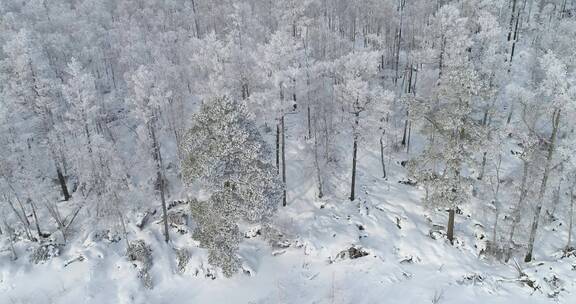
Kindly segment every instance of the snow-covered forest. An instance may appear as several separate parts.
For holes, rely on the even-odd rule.
[[[576,192],[576,0],[1,0],[0,5],[0,303],[437,303],[576,303],[576,241],[574,224]]]

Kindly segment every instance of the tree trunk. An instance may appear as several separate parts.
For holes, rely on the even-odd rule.
[[[296,77],[292,78],[292,99],[294,104],[293,105],[293,110],[295,111],[297,107],[297,98],[296,91],[297,87],[296,82]]]
[[[447,237],[451,244],[453,244],[454,234],[454,229],[455,215],[455,211],[452,207],[448,212],[449,212],[448,224],[447,229]]]
[[[21,203],[20,205],[22,212],[22,214],[16,209],[10,199],[8,199],[7,202],[8,204],[11,208],[14,213],[20,221],[24,228],[24,230],[28,239],[32,241],[33,239],[30,229],[30,224],[26,216],[25,212],[22,208],[22,207]],[[18,198],[17,201],[19,201]]]
[[[386,173],[386,169],[384,155],[384,150],[383,139],[381,135],[380,140],[380,153],[381,163],[383,175],[383,176],[381,177],[386,178],[387,174]]]
[[[34,220],[37,231],[39,241],[40,240],[42,240],[43,236],[43,235],[40,228],[39,221],[37,216],[36,209],[35,205],[31,199],[28,199],[29,204],[30,203],[32,210]]]
[[[507,125],[510,124],[511,120],[513,116],[514,110],[514,104],[513,102],[510,108],[510,111],[508,115],[506,123]]]
[[[314,161],[316,169],[317,178],[318,188],[318,198],[322,198],[323,196],[323,187],[321,175],[319,162],[318,155],[318,149],[317,140],[315,136],[315,140],[314,155]]]
[[[570,193],[570,206],[569,219],[568,236],[566,248],[566,252],[572,248],[571,245],[572,231],[573,227],[574,207],[574,200],[575,202],[574,195],[574,186],[572,186]]]
[[[487,159],[487,152],[484,152],[483,155],[480,171],[479,175],[477,179],[480,180],[482,180],[484,176],[486,163]]]
[[[513,239],[515,232],[515,230],[518,225],[520,221],[520,210],[523,203],[526,197],[528,192],[526,188],[529,171],[529,167],[530,163],[525,160],[523,167],[523,172],[520,191],[520,196],[517,204],[514,209],[513,214],[513,221],[510,232],[508,240],[508,248],[506,253],[505,262],[508,262],[511,257],[513,246]]]
[[[160,195],[162,207],[163,214],[164,234],[166,242],[169,242],[169,232],[167,216],[167,210],[165,196],[165,188],[164,181],[162,160],[160,148],[159,144],[157,140],[154,127],[151,122],[149,126],[149,130],[152,141],[153,149],[153,154],[156,165],[157,184]]]
[[[286,161],[285,150],[285,122],[285,118],[284,114],[281,118],[281,123],[282,133],[281,131],[282,137],[282,179],[284,187],[283,192],[283,206],[287,206],[286,187],[287,187],[286,182],[286,166],[285,159]]]
[[[511,49],[509,67],[509,72],[511,71],[513,59],[515,52],[516,44],[518,40],[519,27],[520,11],[521,10],[518,10],[516,18],[514,31]]]
[[[410,151],[411,134],[411,121],[409,121],[408,124],[408,135],[406,145],[406,151],[408,155]]]
[[[310,105],[308,105],[307,108],[307,115],[308,131],[308,138],[311,139],[312,137],[311,132],[311,112]]]
[[[319,161],[319,157],[318,148],[319,150],[318,140],[317,136],[318,132],[316,125],[316,119],[314,122],[314,163],[316,171],[317,182],[318,186],[318,198],[322,198],[323,196],[323,186],[322,182],[320,166]]]
[[[510,16],[509,27],[507,38],[507,41],[511,41],[512,39],[514,24],[515,13],[517,0],[513,0],[512,3],[512,7]]]
[[[91,137],[88,123],[85,123],[84,125],[84,129],[87,142],[87,147],[89,155],[93,154],[92,153],[92,148]],[[84,120],[87,121],[87,119],[84,115]]]
[[[541,210],[542,209],[544,196],[546,189],[550,171],[551,163],[553,155],[555,148],[555,143],[559,126],[561,111],[558,109],[554,111],[552,122],[553,120],[553,128],[549,144],[547,157],[542,180],[538,195],[537,204],[531,228],[529,240],[527,253],[525,257],[525,262],[530,262],[532,259],[533,249],[536,235],[538,228]]]
[[[277,172],[278,174],[280,173],[279,169],[280,171],[280,124],[278,123],[276,127],[276,164]]]
[[[496,205],[495,215],[493,231],[492,241],[494,245],[496,245],[497,239],[497,231],[499,215],[499,210],[497,206]]]
[[[411,63],[410,66],[408,73],[408,78],[406,92],[407,94],[411,94],[412,90],[412,84],[413,70],[413,66]]]
[[[352,201],[356,200],[355,199],[355,193],[356,173],[357,153],[357,139],[354,135],[353,152],[352,172],[351,183],[351,193],[349,199]]]
[[[442,77],[444,61],[444,56],[446,40],[446,38],[444,35],[442,36],[441,47],[439,57],[439,74],[438,79],[440,80]],[[440,82],[438,82],[438,85],[440,85]]]
[[[404,146],[405,146],[407,142],[408,128],[408,124],[409,122],[407,118],[405,121],[403,135],[401,145]]]
[[[487,106],[484,112],[483,118],[482,121],[482,126],[487,126],[488,118],[490,110],[490,107]]]
[[[61,188],[62,193],[64,197],[64,201],[68,201],[70,198],[71,197],[68,190],[66,183],[66,181],[61,169],[57,163],[56,164],[56,168],[58,180]]]
[[[411,91],[414,96],[416,96],[417,91],[418,75],[418,71],[419,69],[417,64],[415,68],[414,67],[414,72],[412,88]]]
[[[494,192],[494,197],[495,217],[493,231],[493,236],[492,241],[495,246],[497,243],[497,234],[499,221],[500,207],[499,193],[500,187],[500,172],[502,161],[502,156],[500,153],[498,156],[498,161],[496,167],[496,188]]]
[[[160,170],[157,170],[157,178],[159,181],[160,185],[159,186],[160,190],[161,204],[162,204],[163,218],[164,230],[165,242],[169,242],[169,234],[167,216],[167,208],[165,199],[164,186],[164,179],[162,174]]]
[[[351,186],[351,190],[349,199],[352,201],[356,200],[355,199],[355,192],[356,176],[357,154],[358,144],[358,140],[357,129],[359,125],[359,118],[360,112],[357,108],[355,114],[354,112],[355,118],[355,124],[352,131],[353,131],[353,141],[354,139],[353,146],[353,158],[352,167]],[[358,100],[356,100],[355,109],[357,104]]]
[[[398,84],[397,83],[399,76],[399,60],[401,45],[402,36],[403,18],[403,13],[404,5],[401,0],[399,10],[400,14],[398,30],[397,31],[397,42],[395,50],[395,73],[394,84]]]

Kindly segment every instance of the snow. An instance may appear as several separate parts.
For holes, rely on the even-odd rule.
[[[473,205],[464,206],[463,213],[456,216],[456,242],[453,246],[444,238],[432,239],[429,234],[433,224],[445,225],[447,214],[426,208],[421,202],[423,190],[417,187],[401,184],[397,181],[406,178],[405,169],[393,162],[388,163],[389,176],[382,180],[378,146],[360,142],[357,199],[352,202],[348,200],[351,145],[348,134],[339,134],[339,151],[347,161],[339,163],[343,167],[333,169],[329,195],[321,199],[316,198],[313,165],[302,129],[295,127],[304,123],[304,113],[287,116],[287,172],[288,206],[280,209],[278,216],[274,221],[290,243],[289,248],[272,248],[261,236],[245,239],[240,249],[244,270],[228,279],[207,263],[207,253],[192,240],[189,233],[181,235],[173,230],[171,244],[163,243],[162,227],[157,216],[143,231],[136,228],[134,219],[128,221],[129,240],[142,239],[152,247],[153,264],[150,273],[155,287],[149,290],[143,287],[131,262],[125,258],[125,242],[96,241],[93,234],[79,233],[61,255],[38,265],[30,265],[23,251],[27,244],[17,243],[20,259],[11,263],[9,252],[0,252],[0,303],[302,303],[576,303],[576,261],[574,257],[565,259],[555,258],[552,253],[561,247],[564,236],[545,227],[539,234],[535,261],[526,265],[520,262],[526,274],[538,284],[536,290],[520,282],[513,263],[505,264],[479,255],[475,245],[482,243],[474,237],[484,229],[466,215],[480,211],[471,209]],[[189,248],[191,258],[184,273],[178,273],[174,248]],[[355,259],[339,258],[338,254],[352,246],[364,250],[369,254]],[[554,275],[561,280],[558,287],[549,280]],[[84,260],[65,264],[81,255]],[[391,159],[401,159],[403,155],[398,154]],[[548,297],[558,290],[556,297]],[[216,276],[207,278],[208,272]],[[0,249],[9,245],[2,243]]]

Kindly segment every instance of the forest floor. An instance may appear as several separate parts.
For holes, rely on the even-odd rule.
[[[314,168],[309,145],[303,135],[292,132],[302,121],[295,115],[288,118],[287,156],[287,172],[288,206],[281,208],[275,222],[288,240],[283,248],[273,248],[259,236],[244,239],[240,252],[245,268],[231,278],[225,278],[207,264],[206,252],[188,234],[173,233],[171,244],[164,243],[157,217],[145,230],[136,229],[134,220],[127,221],[130,239],[143,239],[152,249],[153,263],[149,271],[154,288],[145,289],[131,262],[125,258],[125,242],[95,241],[93,234],[76,233],[76,239],[59,256],[37,265],[30,264],[24,254],[16,263],[8,262],[8,251],[0,252],[0,303],[287,303],[506,303],[576,303],[576,257],[559,259],[557,242],[546,240],[564,238],[551,225],[545,226],[538,240],[542,245],[537,248],[535,262],[524,264],[520,255],[516,258],[525,275],[520,278],[514,262],[506,264],[479,254],[489,234],[489,227],[482,227],[468,215],[480,212],[467,205],[456,218],[456,240],[454,246],[448,242],[439,226],[445,226],[447,213],[427,208],[422,204],[423,190],[418,187],[399,183],[407,178],[405,170],[399,163],[401,156],[393,155],[388,163],[388,178],[382,178],[378,147],[360,146],[356,201],[348,200],[350,168],[347,160],[324,174],[333,176],[325,185],[326,197],[317,198]],[[191,258],[184,272],[179,272],[173,248],[189,248]],[[349,151],[351,143],[341,145],[342,152]],[[80,255],[84,259],[65,266]]]

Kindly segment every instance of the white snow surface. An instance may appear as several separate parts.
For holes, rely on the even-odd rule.
[[[534,262],[525,265],[520,256],[515,257],[523,271],[534,282],[533,287],[521,282],[513,262],[506,264],[478,254],[482,245],[481,234],[489,235],[489,227],[478,226],[471,215],[479,216],[469,203],[456,218],[456,241],[453,246],[444,238],[434,239],[428,236],[433,224],[444,225],[448,215],[440,210],[427,209],[421,202],[423,190],[418,187],[400,184],[399,180],[406,178],[406,172],[397,162],[403,157],[402,153],[395,154],[388,163],[389,177],[382,179],[378,147],[362,142],[360,146],[356,201],[348,200],[351,146],[343,144],[340,148],[345,158],[331,172],[324,199],[317,198],[313,163],[304,134],[296,133],[302,115],[288,116],[287,159],[288,207],[280,207],[275,223],[290,242],[289,248],[273,248],[260,235],[242,242],[240,253],[245,268],[231,278],[226,278],[216,269],[208,265],[206,252],[191,237],[191,233],[181,234],[173,230],[171,243],[164,243],[158,216],[141,232],[132,219],[127,223],[130,240],[143,239],[152,247],[153,263],[150,273],[154,286],[153,290],[144,288],[133,265],[125,256],[125,242],[94,241],[92,235],[77,233],[60,256],[38,265],[31,264],[23,251],[28,244],[18,243],[19,259],[11,263],[8,249],[0,253],[0,303],[252,303],[256,304],[275,303],[501,303],[576,303],[576,258],[559,258],[558,252],[566,235],[550,225],[542,229],[538,236]],[[192,256],[184,273],[178,273],[174,248],[187,248]],[[365,250],[369,255],[355,259],[337,258],[338,254],[352,246]],[[81,255],[85,260],[64,265]],[[341,143],[351,143],[342,135]],[[214,274],[216,279],[207,276],[208,272]],[[8,244],[2,243],[0,248],[8,248]]]

